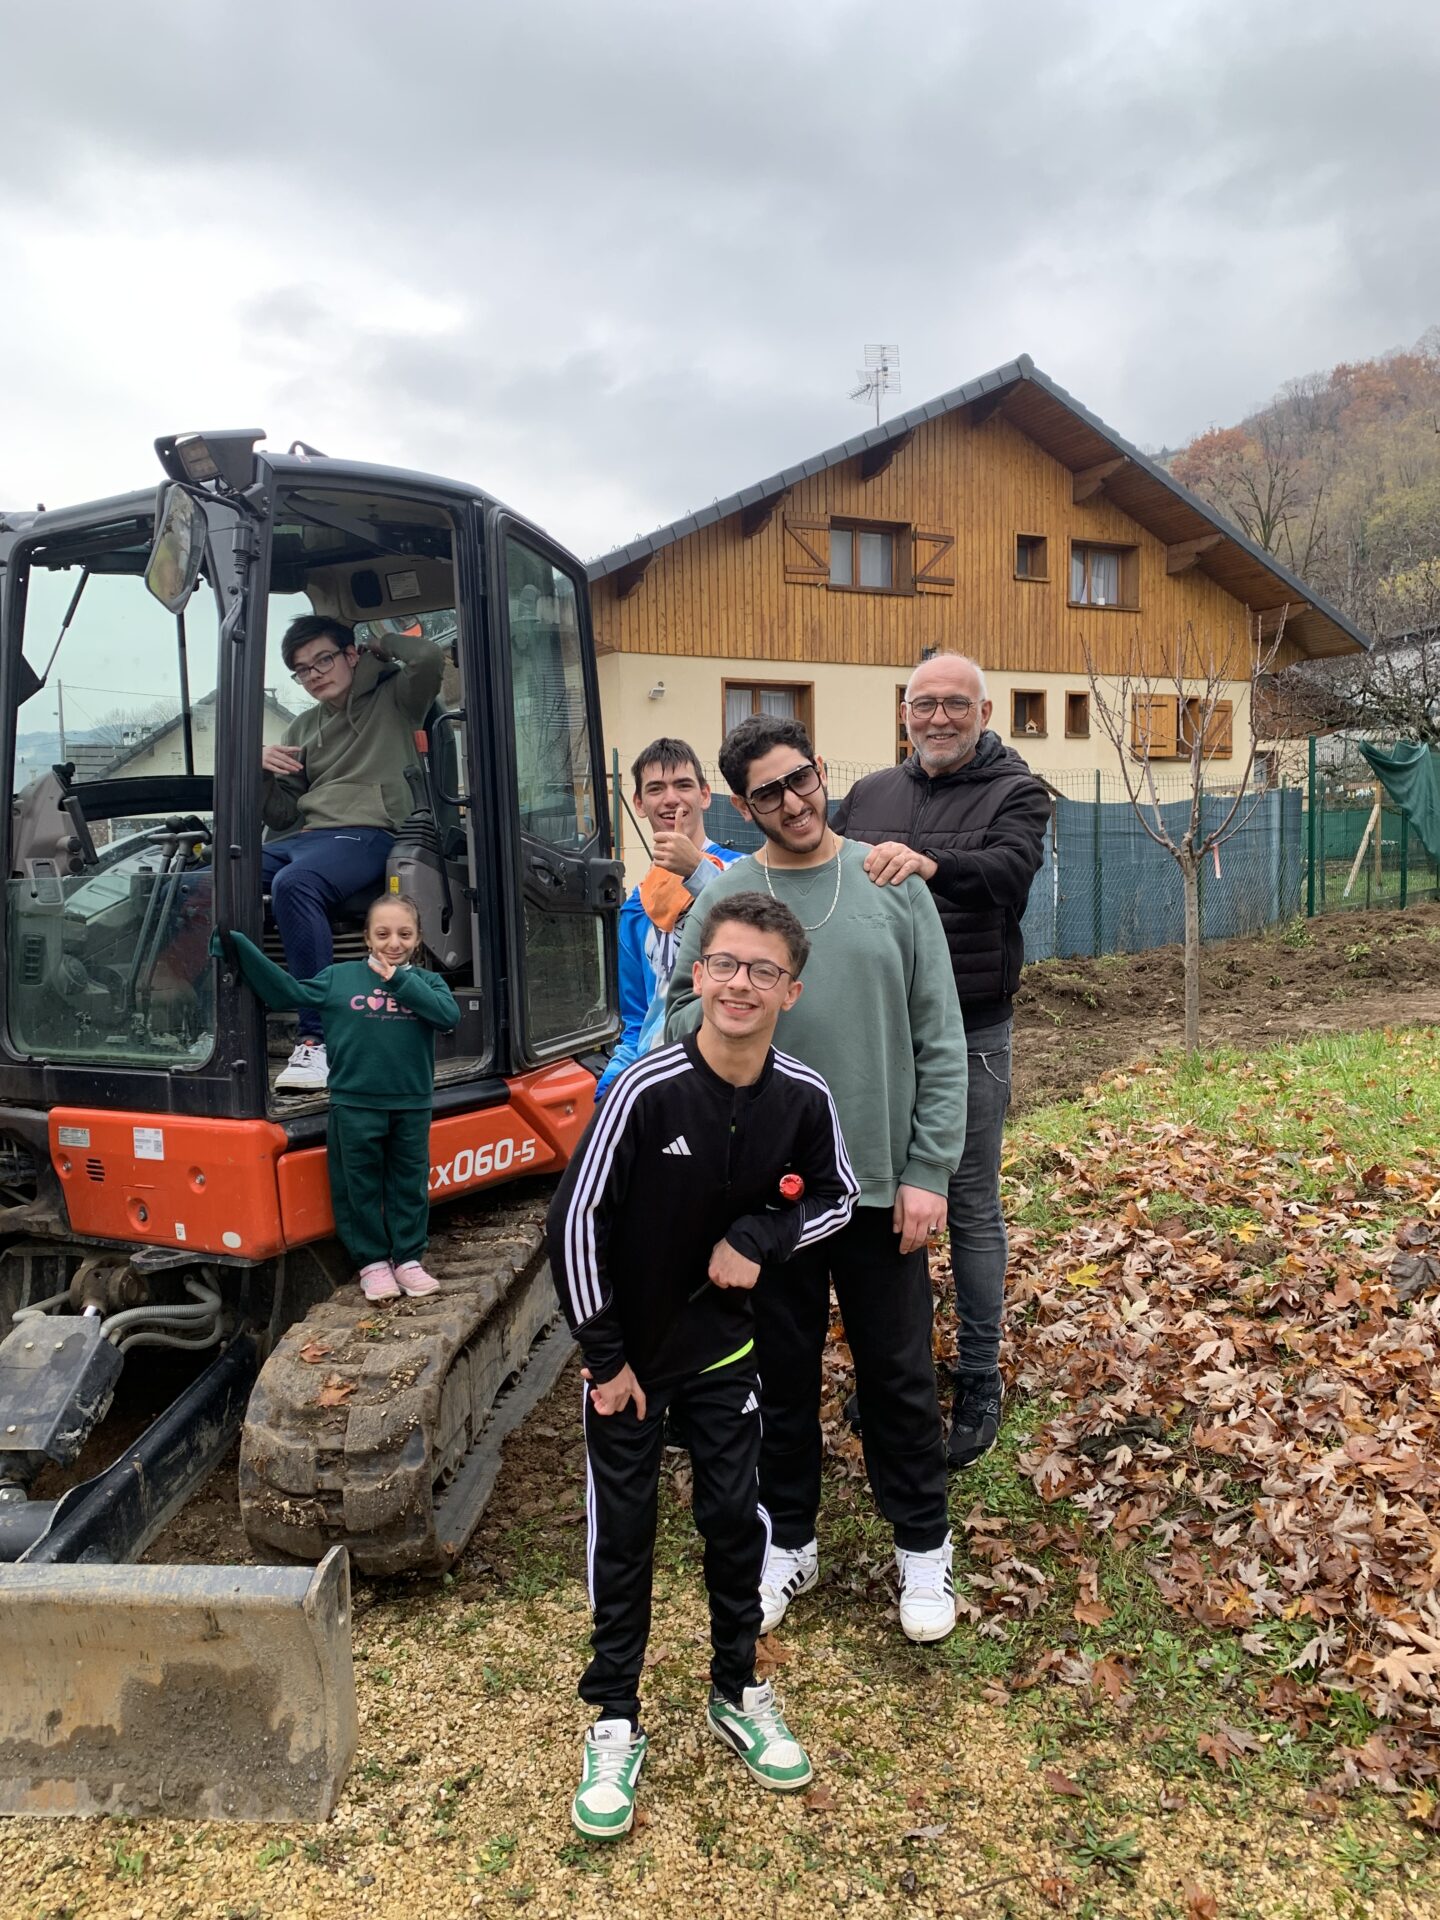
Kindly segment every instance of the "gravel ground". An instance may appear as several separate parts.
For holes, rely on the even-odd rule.
[[[575,1384],[566,1378],[515,1454],[470,1553],[450,1583],[358,1587],[355,1635],[362,1743],[338,1811],[324,1829],[159,1822],[8,1822],[0,1834],[0,1913],[36,1920],[288,1920],[291,1916],[610,1915],[810,1916],[833,1909],[875,1914],[1031,1916],[1251,1916],[1289,1920],[1336,1913],[1413,1920],[1428,1909],[1390,1889],[1356,1894],[1355,1849],[1397,1854],[1409,1841],[1399,1817],[1373,1801],[1326,1813],[1226,1782],[1171,1791],[1116,1722],[1079,1744],[1070,1728],[1059,1761],[1040,1695],[992,1705],[944,1649],[914,1649],[901,1639],[883,1582],[834,1553],[820,1591],[798,1603],[778,1653],[777,1683],[791,1721],[817,1761],[817,1786],[800,1798],[765,1795],[703,1727],[706,1617],[680,1477],[667,1493],[645,1715],[651,1746],[636,1832],[611,1846],[580,1841],[567,1824],[585,1715],[574,1693],[587,1639]],[[1130,1883],[1086,1862],[1086,1820],[1101,1840],[1129,1834],[1143,1856]],[[1089,1802],[1054,1789],[1056,1763],[1064,1780],[1084,1774]],[[835,1489],[832,1534],[845,1534],[849,1490]]]

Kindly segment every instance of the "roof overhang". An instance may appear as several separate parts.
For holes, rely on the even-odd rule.
[[[770,516],[764,510],[800,482],[846,461],[861,460],[877,473],[924,424],[964,408],[975,425],[1003,410],[1005,420],[1071,472],[1077,502],[1099,493],[1166,546],[1170,572],[1198,568],[1261,619],[1261,632],[1272,638],[1283,618],[1285,638],[1304,656],[1320,658],[1368,650],[1370,638],[1303,582],[1041,372],[1027,354],[1015,360],[902,415],[592,561],[587,570],[592,584],[620,572],[636,582],[656,553],[695,532],[740,513],[759,526]]]

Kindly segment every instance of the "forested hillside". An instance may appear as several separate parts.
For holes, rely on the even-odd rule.
[[[1205,431],[1168,460],[1173,472],[1377,639],[1420,632],[1440,624],[1440,327],[1432,327],[1413,348],[1291,380],[1272,401],[1237,425]]]

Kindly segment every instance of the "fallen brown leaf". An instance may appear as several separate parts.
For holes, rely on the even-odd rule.
[[[762,1682],[767,1679],[793,1658],[793,1650],[782,1643],[774,1632],[760,1637],[756,1646],[756,1680]]]
[[[311,1338],[300,1350],[299,1359],[310,1364],[316,1364],[333,1353],[332,1346]]]
[[[316,1397],[316,1404],[322,1407],[331,1408],[344,1405],[355,1392],[357,1383],[345,1380],[338,1375],[332,1374],[325,1381]]]
[[[1082,1798],[1086,1797],[1085,1790],[1061,1770],[1054,1768],[1043,1771],[1042,1778],[1043,1783],[1050,1792],[1058,1795]]]
[[[834,1810],[835,1804],[833,1793],[828,1784],[821,1782],[810,1789],[803,1797],[803,1805],[808,1813],[822,1813]]]

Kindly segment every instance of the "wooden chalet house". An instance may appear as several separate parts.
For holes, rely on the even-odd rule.
[[[832,767],[832,790],[907,751],[898,706],[908,670],[930,649],[960,649],[981,661],[995,706],[991,726],[1050,777],[1114,766],[1114,753],[1092,713],[1084,656],[1087,642],[1101,672],[1124,672],[1137,644],[1158,671],[1188,628],[1220,650],[1250,632],[1270,636],[1284,615],[1283,664],[1367,647],[1360,630],[1044,375],[1026,356],[596,560],[589,568],[606,738],[625,766],[657,734],[684,736],[712,766],[724,732],[749,712],[790,712],[803,718]],[[1218,710],[1212,749],[1221,780],[1226,759],[1248,753],[1248,675],[1240,675],[1230,711]],[[1188,754],[1183,693],[1160,698],[1150,724],[1156,753]]]

